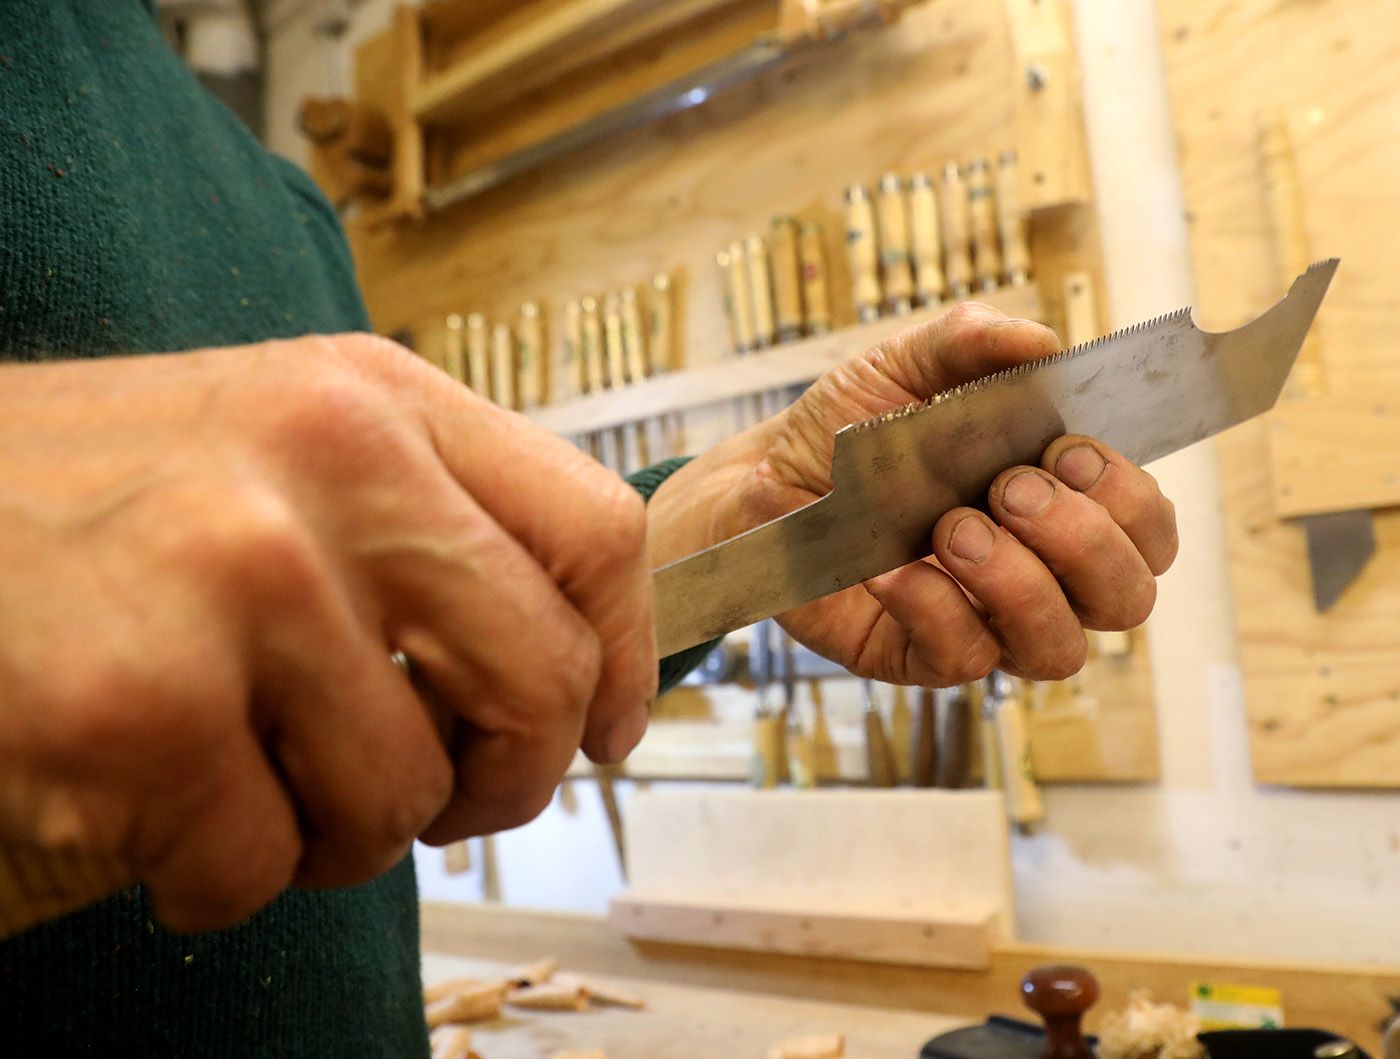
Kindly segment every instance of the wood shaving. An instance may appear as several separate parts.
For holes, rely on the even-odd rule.
[[[1200,1030],[1199,1020],[1194,1014],[1170,1004],[1154,1004],[1148,992],[1138,991],[1130,994],[1128,1007],[1121,1012],[1110,1014],[1104,1020],[1099,1036],[1099,1059],[1202,1059],[1207,1054],[1196,1038]]]
[[[646,1007],[646,1002],[641,996],[628,992],[620,987],[571,974],[559,974],[551,983],[563,987],[577,987],[582,989],[590,1000],[598,1005],[622,1007],[640,1011]]]
[[[430,1036],[431,1050],[431,1059],[468,1059],[472,1055],[471,1042],[471,1032],[466,1026],[446,1025],[433,1030]]]
[[[552,1054],[550,1059],[606,1059],[605,1054],[600,1050],[589,1051],[573,1050],[564,1050]]]
[[[840,1059],[845,1053],[845,1041],[844,1034],[837,1033],[790,1038],[771,1048],[768,1053],[768,1059]]]
[[[514,986],[519,987],[540,985],[551,981],[559,968],[559,961],[551,956],[526,965],[522,965],[512,969],[506,976],[506,980]]]
[[[470,1023],[499,1017],[506,992],[506,986],[502,984],[487,984],[475,982],[468,991],[440,996],[425,1006],[425,1018],[429,1027],[433,1028],[450,1023]]]
[[[538,1010],[563,1010],[582,1011],[587,1009],[589,1003],[587,991],[579,984],[563,984],[552,983],[511,990],[507,995],[506,1002],[514,1007]]]

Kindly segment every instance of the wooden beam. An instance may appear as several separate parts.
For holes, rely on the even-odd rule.
[[[536,410],[529,415],[536,422],[562,435],[582,434],[735,398],[810,383],[825,371],[907,329],[936,319],[947,309],[942,307],[841,330],[728,361],[660,376],[627,387]],[[1041,319],[1040,300],[1033,285],[987,293],[983,300],[1013,317]]]

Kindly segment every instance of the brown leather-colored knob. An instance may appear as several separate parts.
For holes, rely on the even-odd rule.
[[[1031,970],[1022,980],[1022,992],[1025,1003],[1043,1018],[1046,1028],[1045,1059],[1093,1059],[1093,1054],[1083,1035],[1081,1023],[1084,1015],[1100,997],[1100,990],[1096,979],[1087,969],[1075,966],[1048,966]]]

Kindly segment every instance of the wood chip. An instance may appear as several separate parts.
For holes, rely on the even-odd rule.
[[[506,986],[499,984],[473,983],[474,988],[469,991],[447,994],[426,1005],[425,1016],[428,1026],[432,1028],[449,1023],[467,1023],[499,1017],[506,991]]]
[[[550,982],[559,968],[559,961],[551,956],[530,964],[519,966],[511,970],[506,976],[506,980],[513,985],[518,987],[535,986]]]
[[[431,1050],[431,1059],[468,1059],[472,1055],[471,1042],[471,1030],[464,1026],[454,1025],[445,1025],[433,1030],[430,1036]]]
[[[769,1050],[767,1059],[840,1059],[845,1053],[845,1043],[844,1034],[837,1033],[790,1038]]]
[[[554,980],[553,984],[563,986],[576,986],[583,989],[590,1000],[601,1005],[622,1007],[637,1010],[645,1008],[646,1002],[641,996],[627,992],[623,988],[572,974],[559,974]]]
[[[499,981],[490,981],[472,978],[457,978],[425,986],[423,993],[424,1004],[426,1005],[449,995],[467,995],[490,989],[499,990],[503,987]]]
[[[580,984],[561,984],[551,983],[546,985],[531,986],[513,990],[507,995],[506,1002],[512,1006],[538,1010],[565,1010],[582,1011],[588,1008],[588,994]]]

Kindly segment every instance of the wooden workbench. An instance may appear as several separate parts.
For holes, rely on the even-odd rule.
[[[610,1059],[761,1059],[773,1045],[792,1036],[837,1032],[847,1035],[847,1054],[858,1059],[912,1059],[929,1038],[970,1022],[966,1019],[907,1011],[768,996],[762,994],[590,975],[625,988],[647,1000],[645,1011],[600,1007],[583,1013],[507,1010],[503,1018],[473,1026],[473,1045],[484,1059],[545,1059],[559,1049],[601,1050]],[[506,976],[510,964],[427,952],[422,959],[425,984],[464,976],[494,979]]]

